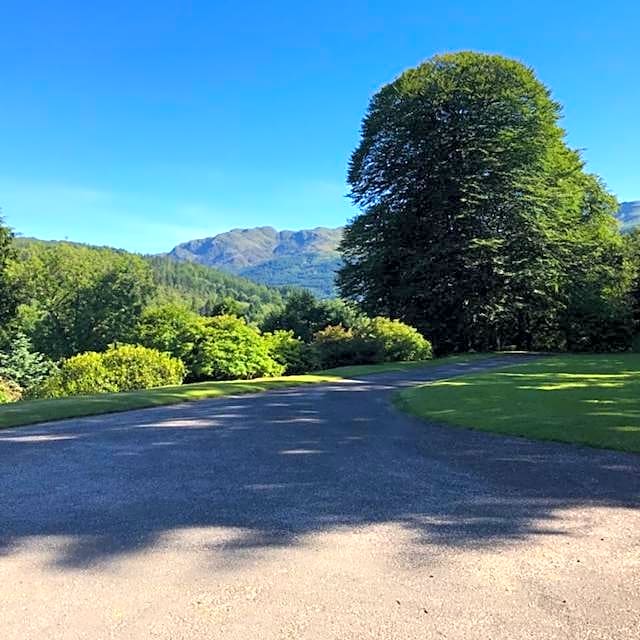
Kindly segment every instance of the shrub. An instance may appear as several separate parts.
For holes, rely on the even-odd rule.
[[[314,361],[312,351],[309,346],[299,339],[294,336],[293,331],[277,330],[272,333],[267,333],[263,334],[263,338],[266,342],[270,356],[278,363],[285,367],[285,372],[291,374],[304,373],[314,368]]]
[[[41,384],[53,370],[54,365],[40,353],[33,351],[30,340],[23,333],[17,333],[9,338],[8,345],[0,354],[0,378],[14,383],[15,386],[23,390],[25,396],[29,396],[33,390]]]
[[[329,326],[315,334],[313,346],[318,366],[325,368],[347,365],[408,360],[420,360],[432,357],[431,344],[415,329],[399,321],[381,317],[371,318],[360,318],[352,329],[345,329],[342,325]]]
[[[44,381],[37,393],[38,397],[61,397],[73,395],[92,394],[118,391],[118,387],[112,379],[103,361],[103,354],[95,352],[86,352],[61,361],[57,371]]]
[[[321,368],[328,368],[352,364],[365,364],[379,361],[377,349],[377,345],[362,339],[354,334],[351,329],[345,329],[341,324],[327,327],[314,335],[313,349],[317,366]]]
[[[279,363],[270,355],[268,343],[257,330],[247,324],[245,320],[232,316],[218,316],[206,320],[204,329],[193,352],[193,358],[191,363],[191,373],[194,378],[219,380],[230,379],[248,379],[265,376],[277,376],[284,372],[285,366]]]
[[[62,361],[57,371],[44,382],[38,392],[39,397],[58,397],[74,395],[134,390],[181,383],[186,372],[183,363],[179,360],[159,351],[140,346],[127,345],[115,346],[111,345],[105,353],[88,352],[74,356]]]
[[[286,363],[271,356],[269,341],[264,339],[256,329],[248,325],[244,319],[230,315],[203,317],[180,305],[166,305],[148,309],[142,316],[138,329],[138,338],[143,345],[168,352],[182,360],[187,367],[188,380],[249,378],[279,375],[285,370]]]
[[[397,361],[412,361],[432,358],[432,351],[431,344],[414,328],[397,320],[393,320],[379,316],[374,318],[361,319],[353,329],[354,336],[375,346],[380,361],[390,362]]]
[[[14,402],[21,399],[23,391],[21,387],[14,382],[10,380],[0,378],[0,404]]]
[[[149,388],[170,385],[180,385],[185,377],[185,367],[182,361],[163,352],[138,345],[122,345],[111,347],[101,355],[103,363],[117,387],[117,391],[124,391]]]
[[[144,311],[138,324],[137,335],[137,341],[144,346],[166,352],[183,361],[189,369],[193,357],[193,352],[197,342],[204,332],[206,319],[182,305],[176,304],[166,304],[148,308]]]
[[[357,315],[355,309],[341,300],[318,300],[309,290],[293,290],[289,295],[284,306],[273,310],[265,317],[261,326],[262,330],[268,332],[279,330],[291,330],[295,336],[308,344],[312,341],[314,334],[328,326],[339,325],[350,327],[355,321]]]

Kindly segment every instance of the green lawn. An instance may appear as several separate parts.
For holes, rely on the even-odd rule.
[[[0,405],[0,429],[10,427],[60,419],[93,415],[166,405],[236,394],[261,392],[268,390],[305,384],[336,381],[341,378],[330,375],[318,374],[256,379],[255,380],[206,382],[159,388],[131,392],[111,393],[53,399],[23,401]]]
[[[556,356],[491,372],[435,382],[400,392],[396,398],[399,406],[412,414],[433,420],[476,429],[537,439],[562,441],[640,453],[640,354],[616,354],[612,355],[578,355]]]
[[[459,361],[463,362],[480,356],[464,356],[419,362],[390,363],[337,368],[312,374],[240,381],[205,382],[131,392],[114,393],[45,400],[36,400],[0,405],[0,428],[5,428],[48,421],[159,406],[236,394],[257,392],[306,384],[339,381],[354,376],[403,370]]]

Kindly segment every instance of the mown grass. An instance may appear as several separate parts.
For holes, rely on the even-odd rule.
[[[130,392],[112,393],[44,400],[32,400],[0,405],[0,429],[48,421],[126,411],[239,394],[259,392],[314,383],[335,382],[358,376],[428,367],[444,364],[468,362],[488,356],[480,354],[466,354],[457,356],[418,362],[403,362],[343,367],[302,375],[234,381],[204,382]]]
[[[434,382],[400,392],[396,398],[398,405],[406,411],[423,418],[476,429],[537,439],[567,442],[640,453],[640,354],[617,354],[613,355],[572,355],[543,358],[534,362],[485,373]]]
[[[21,401],[0,406],[0,428],[24,425],[33,423],[109,413],[174,404],[237,394],[252,393],[305,384],[336,381],[341,378],[329,375],[302,375],[276,378],[262,378],[253,380],[206,382],[128,392],[99,394],[52,399]]]

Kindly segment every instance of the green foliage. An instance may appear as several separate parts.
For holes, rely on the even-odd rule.
[[[190,262],[183,262],[164,256],[152,256],[145,259],[151,268],[154,282],[157,288],[155,302],[159,304],[174,303],[186,305],[193,311],[198,311],[209,316],[230,313],[241,315],[251,322],[258,322],[272,309],[282,305],[283,299],[281,291],[203,265]]]
[[[361,319],[354,328],[354,336],[375,346],[378,356],[378,361],[386,362],[426,360],[432,357],[431,344],[414,328],[397,320],[392,320],[379,316],[372,319]]]
[[[88,350],[104,350],[110,342],[131,340],[139,316],[154,290],[149,266],[138,256],[115,250],[62,243],[22,241],[17,243],[18,257],[12,274],[21,293],[23,305],[28,309],[21,311],[22,317],[29,317],[29,326],[24,327],[37,350],[55,359]]]
[[[166,304],[149,307],[143,312],[137,327],[136,338],[139,343],[145,346],[167,352],[183,361],[191,374],[195,357],[194,353],[201,341],[206,330],[206,320],[183,305],[177,304]]]
[[[269,286],[276,287],[288,286],[307,289],[316,296],[324,299],[335,298],[337,294],[335,283],[336,274],[342,263],[338,254],[332,253],[305,254],[293,256],[282,256],[239,270],[242,276]]]
[[[156,350],[137,345],[111,345],[104,353],[88,352],[76,355],[61,362],[57,371],[42,384],[38,392],[39,397],[57,397],[137,390],[168,385],[180,384],[184,378],[185,370],[183,363],[179,360]]]
[[[348,365],[389,362],[425,360],[432,357],[431,345],[416,329],[396,320],[380,317],[370,318],[360,318],[350,330],[340,325],[329,326],[315,334],[313,345],[317,365],[323,368],[329,368]]]
[[[3,351],[0,351],[0,379],[10,381],[23,390],[24,395],[29,396],[31,391],[38,387],[42,382],[54,369],[54,365],[40,353],[33,351],[31,343],[27,337],[20,332],[11,337],[10,341]]]
[[[23,389],[12,380],[6,379],[0,377],[0,404],[14,402],[21,399],[23,394]]]
[[[267,332],[263,334],[263,338],[266,342],[268,350],[270,355],[276,362],[285,367],[284,372],[288,374],[294,374],[308,372],[314,368],[314,361],[312,351],[308,345],[298,338],[294,336],[293,331],[277,330],[272,333]]]
[[[138,340],[144,345],[168,352],[185,362],[190,380],[214,379],[218,380],[254,378],[260,376],[278,375],[284,371],[283,363],[279,363],[270,356],[268,344],[256,329],[248,325],[244,319],[228,315],[205,318],[180,305],[162,305],[147,309],[143,314],[138,327]]]
[[[9,273],[9,267],[15,256],[13,244],[13,233],[4,223],[3,219],[0,215],[0,331],[13,316],[15,313],[17,302],[17,293],[15,285]]]
[[[500,348],[504,346],[562,348],[578,343],[594,344],[594,331],[615,316],[614,323],[624,327],[625,269],[614,219],[616,204],[597,179],[584,173],[580,156],[566,146],[559,122],[560,108],[531,70],[516,61],[497,56],[466,52],[435,57],[408,71],[375,94],[363,123],[362,138],[352,157],[348,175],[353,200],[364,211],[347,226],[341,248],[345,264],[337,279],[342,295],[359,303],[366,313],[401,318],[431,338],[439,351]],[[624,330],[614,330],[616,347],[623,341]],[[608,308],[606,313],[590,304],[593,300]],[[606,259],[594,263],[593,255]]]
[[[270,356],[268,344],[256,329],[250,326],[242,319],[232,316],[219,316],[205,320],[203,333],[199,338],[190,363],[191,376],[195,379],[211,379],[215,380],[238,379],[249,379],[260,377],[281,375],[285,367]]]
[[[306,290],[294,290],[289,294],[283,307],[275,310],[268,314],[261,326],[263,331],[272,332],[278,330],[292,330],[295,336],[308,343],[312,340],[315,333],[327,326],[341,324],[348,327],[354,323],[357,317],[355,310],[350,306],[339,300],[319,300],[310,292]]]
[[[111,376],[104,363],[102,353],[94,352],[78,354],[62,361],[54,374],[44,382],[38,390],[37,396],[43,398],[51,398],[68,396],[93,394],[118,391],[117,383]]]
[[[635,229],[625,237],[625,246],[631,277],[631,292],[630,294],[634,328],[634,332],[640,339],[640,227]]]
[[[250,304],[246,302],[241,302],[229,296],[225,296],[219,299],[209,299],[200,311],[203,316],[233,315],[237,317],[243,317],[249,321],[250,315]]]
[[[169,385],[176,385],[182,383],[186,372],[184,364],[178,359],[173,357],[166,353],[139,345],[120,345],[111,347],[101,355],[103,363],[112,378],[116,383],[118,391],[129,391]]]
[[[317,366],[322,369],[357,364],[366,364],[375,363],[380,361],[379,345],[372,341],[366,340],[354,334],[353,329],[348,329],[340,325],[331,325],[317,332],[314,336],[313,349]]]
[[[283,305],[282,292],[201,265],[178,262],[167,257],[142,257],[117,250],[70,243],[17,239],[16,243],[18,255],[9,267],[12,286],[21,293],[17,324],[32,340],[36,348],[54,359],[89,350],[102,350],[112,342],[133,342],[139,317],[148,304],[185,306],[192,310],[211,315],[223,312],[241,315],[254,322],[261,320],[269,312]]]

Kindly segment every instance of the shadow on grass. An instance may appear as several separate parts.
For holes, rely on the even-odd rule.
[[[309,534],[341,527],[396,523],[412,532],[428,558],[430,545],[450,545],[463,548],[506,544],[535,535],[570,535],[562,523],[562,510],[589,505],[635,508],[640,506],[640,459],[619,454],[517,440],[420,423],[397,412],[389,403],[390,392],[438,376],[449,376],[488,366],[479,363],[367,378],[346,383],[284,389],[253,397],[233,397],[207,402],[97,417],[0,432],[0,481],[3,491],[0,503],[0,554],[11,554],[33,539],[51,541],[54,565],[67,569],[114,561],[163,542],[185,529],[198,531],[198,545],[215,560],[242,561],[246,550],[303,545]]]
[[[446,380],[402,393],[400,405],[421,417],[500,433],[577,443],[640,453],[640,356],[632,354],[617,355],[552,357],[503,371],[470,376],[462,380]]]

